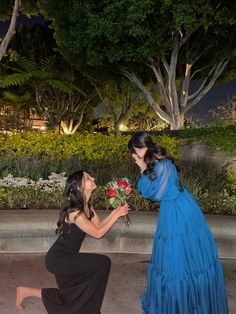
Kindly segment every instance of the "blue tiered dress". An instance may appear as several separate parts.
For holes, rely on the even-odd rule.
[[[228,313],[227,297],[225,291],[223,274],[213,236],[207,224],[200,208],[191,194],[180,186],[179,179],[176,169],[173,163],[169,159],[164,159],[156,163],[155,168],[157,176],[152,182],[147,176],[142,175],[138,182],[138,189],[144,198],[154,201],[160,201],[160,210],[157,228],[154,238],[151,260],[148,269],[148,285],[146,293],[141,297],[143,313],[148,314],[224,314]]]

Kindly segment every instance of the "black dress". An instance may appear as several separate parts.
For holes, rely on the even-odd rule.
[[[55,275],[58,286],[58,289],[54,288],[46,288],[42,289],[42,299],[46,309],[49,314],[99,314],[100,312],[110,270],[111,261],[107,256],[87,253],[80,253],[79,251],[82,243],[85,237],[85,233],[74,224],[69,224],[64,221],[64,229],[63,236],[59,236],[46,255],[46,266],[49,271]]]

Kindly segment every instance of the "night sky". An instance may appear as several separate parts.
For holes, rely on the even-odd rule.
[[[223,104],[228,102],[231,97],[236,94],[236,78],[227,83],[221,84],[217,84],[203,97],[199,103],[190,110],[189,115],[195,117],[200,117],[205,121],[209,121],[210,117],[208,113],[209,109],[216,108],[219,104]],[[40,24],[44,24],[44,19],[42,15],[36,16],[29,18],[23,15],[20,15],[17,20],[17,25],[23,24],[29,26],[29,27],[36,23]],[[0,22],[0,37],[4,36],[9,26],[9,22]],[[192,86],[194,89],[194,84]]]
[[[201,99],[199,103],[194,106],[189,112],[189,115],[195,117],[201,117],[202,122],[209,122],[210,118],[208,111],[215,108],[219,105],[228,103],[232,96],[236,94],[236,79],[235,79],[223,84],[215,84],[211,90]]]
[[[34,24],[36,23],[38,24],[42,24],[44,23],[44,19],[42,15],[36,16],[34,16],[30,18],[26,17],[28,16],[23,15],[19,15],[17,19],[17,25],[21,25],[22,24],[26,25],[30,27]],[[1,22],[0,20],[0,37],[3,37],[6,33],[8,29],[10,22],[11,21]]]

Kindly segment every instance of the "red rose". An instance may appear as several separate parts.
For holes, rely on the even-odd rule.
[[[111,197],[115,197],[116,195],[116,191],[113,189],[109,189],[108,192],[108,196]]]
[[[131,194],[132,190],[132,187],[130,186],[126,189],[126,193],[127,195]]]
[[[117,182],[117,186],[122,188],[125,189],[127,189],[125,188],[129,185],[127,183],[121,180],[118,180]]]

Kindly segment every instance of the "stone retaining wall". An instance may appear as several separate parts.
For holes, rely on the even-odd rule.
[[[50,246],[56,239],[55,231],[58,212],[54,210],[43,210],[39,211],[33,210],[0,210],[0,252],[4,253],[17,252],[46,252]],[[91,252],[110,252],[150,254],[158,216],[158,214],[153,212],[131,212],[130,216],[132,220],[132,225],[129,229],[124,225],[124,221],[120,219],[110,232],[103,239],[95,239],[87,236],[82,247],[82,251]],[[205,215],[207,221],[214,235],[220,257],[231,258],[236,258],[236,216]],[[99,211],[100,217],[105,217],[109,211]]]

